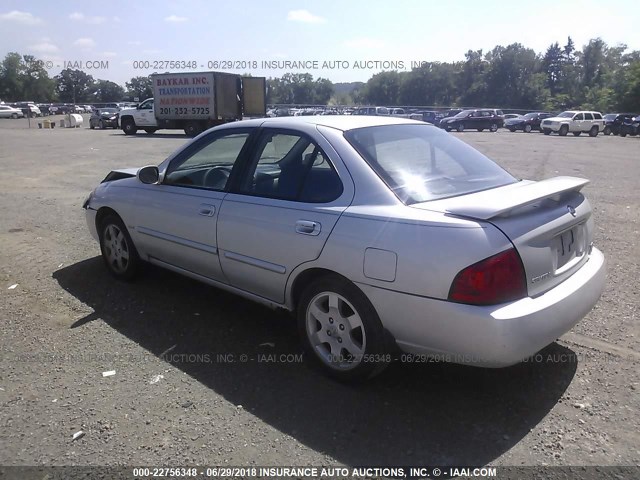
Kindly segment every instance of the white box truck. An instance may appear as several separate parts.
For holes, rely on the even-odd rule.
[[[126,135],[135,135],[139,129],[151,134],[160,129],[182,129],[187,136],[195,136],[203,131],[216,125],[249,117],[266,117],[266,79],[262,77],[244,77],[239,75],[220,72],[189,72],[187,73],[167,73],[151,75],[154,97],[144,101],[135,108],[125,109],[120,112],[119,125]]]

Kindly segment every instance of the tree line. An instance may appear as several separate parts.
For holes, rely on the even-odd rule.
[[[22,55],[16,52],[12,52],[7,54],[0,64],[0,99],[7,102],[25,100],[40,103],[62,102],[67,103],[95,103],[112,102],[126,100],[132,101],[137,97],[143,99],[153,96],[150,77],[135,77],[125,83],[126,89],[112,81],[101,79],[95,79],[84,71],[68,68],[63,70],[57,75],[51,78],[40,60],[31,55]]]
[[[428,62],[409,72],[390,71],[376,74],[360,88],[351,93],[352,100],[359,103],[398,105],[461,106],[491,106],[518,109],[558,111],[573,108],[591,109],[601,111],[640,111],[640,51],[627,52],[626,45],[608,46],[601,38],[591,39],[581,50],[577,50],[570,36],[563,47],[557,42],[550,45],[542,55],[517,43],[506,46],[497,46],[488,52],[469,50],[462,62]]]
[[[491,51],[469,50],[465,55],[465,60],[456,62],[425,62],[419,67],[406,72],[386,71],[373,75],[366,83],[334,84],[329,79],[315,78],[310,73],[287,73],[278,78],[268,78],[267,103],[274,104],[352,105],[357,104],[429,106],[477,106],[556,111],[573,108],[591,109],[601,111],[640,111],[640,51],[628,51],[626,45],[609,46],[600,38],[592,39],[579,50],[569,36],[565,44],[553,43],[541,54],[518,43],[494,47]],[[14,100],[53,101],[85,103],[141,99],[152,97],[152,86],[149,77],[135,77],[125,84],[126,88],[108,80],[96,79],[80,70],[66,69],[52,79],[35,57],[12,52],[7,55],[0,65],[0,99],[7,101]]]

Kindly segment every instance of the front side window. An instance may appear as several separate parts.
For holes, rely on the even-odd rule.
[[[580,121],[584,120],[584,114],[582,113],[578,113],[580,114],[576,114],[573,118],[574,121]]]
[[[410,204],[434,200],[466,194],[514,183],[516,179],[492,161],[470,146],[439,129],[425,125],[387,125],[385,126],[367,127],[347,131],[344,136],[392,191],[406,204]]]
[[[314,141],[302,134],[276,131],[265,131],[258,141],[256,151],[241,185],[240,193],[271,198],[309,203],[328,203],[339,197],[343,189],[339,176],[325,154]]]
[[[585,113],[584,116],[585,116],[585,120],[593,120],[593,115],[590,113]]]
[[[164,184],[209,189],[219,191],[225,190],[232,170],[237,161],[251,132],[246,130],[244,131],[226,131],[213,133],[209,136],[201,139],[200,144],[195,146],[195,151],[191,151],[187,154],[172,161],[165,175]]]

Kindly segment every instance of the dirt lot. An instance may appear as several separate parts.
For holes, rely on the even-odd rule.
[[[302,353],[291,321],[285,316],[176,275],[152,268],[137,284],[115,282],[102,267],[98,246],[88,234],[81,205],[88,192],[113,168],[158,163],[187,139],[180,134],[124,136],[121,131],[79,129],[27,130],[25,120],[0,120],[0,243],[0,333],[0,464],[27,465],[440,465],[637,465],[640,458],[639,372],[640,184],[640,138],[545,136],[533,133],[455,133],[518,176],[537,180],[558,175],[585,176],[593,181],[585,190],[595,209],[596,243],[608,257],[608,286],[597,307],[569,334],[543,351],[539,359],[500,371],[441,364],[395,365],[366,385],[351,387],[338,384],[307,368],[296,355]],[[86,435],[73,442],[72,435],[81,429]],[[115,376],[102,377],[102,371],[116,370]],[[236,363],[223,362],[232,353]]]

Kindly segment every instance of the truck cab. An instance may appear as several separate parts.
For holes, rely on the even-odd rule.
[[[143,129],[149,134],[153,134],[158,128],[154,110],[154,98],[150,98],[145,100],[136,107],[121,110],[119,119],[121,129],[127,134],[135,134],[138,129]]]

